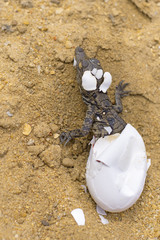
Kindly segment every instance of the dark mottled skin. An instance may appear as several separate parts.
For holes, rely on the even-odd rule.
[[[121,81],[116,88],[115,95],[115,105],[112,104],[107,94],[99,91],[99,87],[103,81],[103,77],[97,81],[97,88],[93,91],[89,91],[85,90],[82,86],[82,77],[84,72],[88,70],[92,72],[93,68],[102,69],[99,60],[93,58],[89,59],[86,55],[83,49],[78,46],[75,51],[75,59],[77,63],[76,67],[77,71],[77,81],[79,85],[83,100],[87,105],[88,107],[82,128],[80,129],[73,130],[66,132],[62,132],[60,136],[60,142],[67,144],[72,138],[82,137],[88,134],[91,130],[96,138],[103,137],[109,135],[107,131],[103,128],[109,126],[113,129],[112,130],[111,134],[119,133],[125,128],[126,122],[117,114],[122,112],[123,109],[121,101],[121,98],[128,95],[129,91],[124,91],[125,87],[129,84]]]

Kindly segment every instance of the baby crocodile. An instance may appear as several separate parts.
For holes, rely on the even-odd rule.
[[[125,128],[126,122],[117,114],[122,112],[123,108],[121,101],[121,98],[127,95],[131,91],[126,91],[124,90],[128,83],[124,83],[121,80],[118,86],[116,86],[115,95],[115,105],[112,104],[107,94],[107,90],[111,83],[111,75],[107,72],[103,74],[103,70],[98,59],[92,58],[88,58],[84,51],[80,46],[75,49],[75,55],[74,64],[77,70],[77,81],[79,85],[83,100],[87,105],[88,107],[82,128],[61,133],[60,138],[61,143],[65,142],[65,146],[72,138],[82,137],[86,135],[92,130],[95,137],[98,138],[117,133],[121,133],[121,131]]]

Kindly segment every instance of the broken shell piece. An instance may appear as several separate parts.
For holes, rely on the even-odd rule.
[[[147,159],[147,172],[148,170],[151,165],[151,159]]]
[[[106,218],[102,217],[107,215],[107,213],[98,205],[96,205],[96,210],[99,215],[99,216],[101,220],[102,224],[108,224],[109,222]]]
[[[84,190],[85,193],[87,193],[87,187],[85,185],[81,185],[81,186]]]
[[[94,145],[95,141],[95,140],[96,139],[94,135],[93,137],[89,144]]]
[[[87,164],[86,175],[87,186],[90,193],[93,198],[98,205],[103,209],[110,212],[120,212],[125,210],[129,208],[137,201],[141,194],[143,190],[145,182],[147,170],[147,159],[145,147],[144,143],[142,138],[135,128],[129,124],[127,124],[124,130],[120,134],[116,134],[100,138],[92,144]]]
[[[94,69],[90,72],[94,75],[96,75],[97,71],[97,68],[92,68]]]
[[[85,71],[82,77],[82,85],[85,90],[90,91],[95,90],[97,85],[97,81],[95,77],[92,75],[90,71]]]
[[[13,117],[13,114],[9,111],[6,112],[9,117]]]
[[[112,131],[112,128],[109,126],[103,128],[108,132],[109,136]]]
[[[77,64],[77,62],[74,56],[73,66],[75,67]]]
[[[99,215],[99,216],[101,220],[102,224],[104,224],[104,225],[109,223],[109,221],[101,215]]]
[[[74,209],[71,213],[76,222],[79,226],[81,225],[85,225],[85,217],[82,209],[78,208],[76,209]]]
[[[108,214],[104,211],[106,210],[104,210],[98,205],[96,205],[96,210],[98,214],[106,216]]]
[[[106,93],[112,82],[112,77],[110,73],[109,72],[105,72],[103,76],[104,76],[104,80],[100,86],[99,89],[99,91],[103,91],[101,92]]]
[[[97,79],[101,79],[103,74],[103,70],[102,69],[98,69],[95,75],[95,76]]]

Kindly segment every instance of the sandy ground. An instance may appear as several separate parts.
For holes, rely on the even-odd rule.
[[[156,0],[144,1],[132,0],[65,0],[61,1],[39,0],[27,1],[19,0],[0,0],[0,7],[0,145],[0,239],[7,240],[21,239],[26,240],[35,240],[42,239],[46,240],[57,239],[66,240],[101,239],[160,239],[160,223],[159,214],[160,206],[159,195],[160,177],[159,179],[160,130],[160,2]],[[62,131],[80,127],[84,119],[86,108],[83,102],[75,78],[77,73],[73,67],[74,48],[78,45],[82,46],[90,57],[95,57],[99,59],[104,69],[112,74],[113,82],[108,95],[113,99],[115,86],[122,79],[130,83],[131,95],[123,99],[124,110],[122,116],[125,120],[133,125],[141,134],[145,142],[148,157],[153,161],[148,173],[145,188],[140,198],[135,205],[128,210],[119,214],[107,213],[108,224],[103,226],[96,211],[96,205],[88,193],[84,192],[85,178],[85,168],[89,150],[90,136],[70,142],[66,147],[60,144],[58,136]],[[86,222],[85,226],[78,226],[71,215],[71,211],[76,208],[82,208],[85,214]]]

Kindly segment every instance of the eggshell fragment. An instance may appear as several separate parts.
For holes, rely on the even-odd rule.
[[[151,159],[147,159],[147,171],[151,165]]]
[[[97,68],[92,68],[94,69],[90,72],[94,75],[96,75],[97,71]]]
[[[108,132],[109,136],[112,131],[112,128],[109,126],[103,128]]]
[[[90,193],[95,201],[101,208],[110,212],[120,212],[125,210],[132,206],[138,199],[142,193],[145,181],[147,169],[147,159],[145,147],[144,143],[142,138],[135,128],[128,123],[125,128],[121,134],[117,134],[104,137],[105,138],[100,138],[92,144],[87,164],[86,178],[88,189]]]
[[[106,216],[108,214],[98,205],[96,205],[96,210],[98,214]]]
[[[77,62],[74,56],[73,66],[75,67],[77,64]]]
[[[109,223],[109,221],[101,215],[99,215],[99,216],[101,220],[102,224],[104,224],[104,225]]]
[[[71,213],[76,222],[79,226],[85,225],[85,217],[82,209],[78,208],[76,209],[74,209]]]
[[[95,90],[97,86],[97,82],[96,78],[92,75],[90,71],[85,71],[82,77],[82,85],[85,90],[90,91]]]
[[[103,91],[101,92],[106,93],[112,82],[112,77],[110,73],[109,72],[105,72],[103,76],[104,76],[104,80],[100,86],[99,89],[99,91]]]
[[[101,79],[103,74],[103,70],[102,69],[98,69],[95,75],[97,79]]]
[[[87,193],[87,187],[85,185],[81,185],[81,186],[84,190],[85,193]]]

